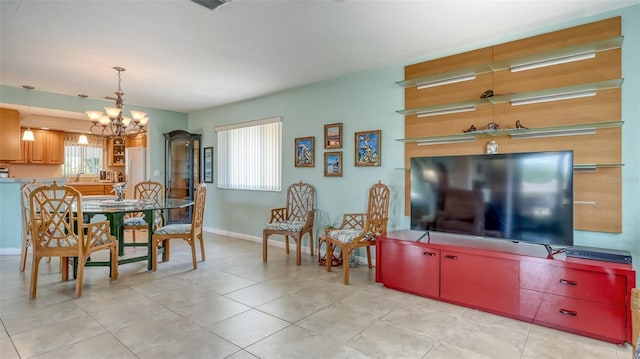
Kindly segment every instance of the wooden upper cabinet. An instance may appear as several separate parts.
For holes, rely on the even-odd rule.
[[[132,138],[128,137],[125,140],[125,146],[128,147],[146,147],[146,135],[144,136]]]
[[[0,161],[14,161],[19,160],[20,156],[21,146],[20,140],[21,138],[19,112],[12,109],[0,108]]]
[[[20,146],[21,150],[20,157],[13,163],[47,164],[64,164],[64,136],[63,132],[43,130],[32,130],[34,135],[35,141],[31,142],[22,141]]]
[[[62,132],[48,131],[48,143],[47,154],[46,159],[49,164],[64,164],[64,135]]]

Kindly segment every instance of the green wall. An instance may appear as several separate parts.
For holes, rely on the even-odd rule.
[[[300,180],[313,184],[317,190],[317,207],[321,218],[316,223],[321,230],[323,223],[336,218],[345,212],[365,211],[367,188],[378,179],[391,186],[392,193],[390,230],[409,228],[409,219],[404,216],[403,173],[404,152],[402,143],[394,140],[404,137],[403,117],[393,111],[404,108],[403,89],[393,83],[404,78],[403,66],[431,58],[416,58],[394,66],[349,75],[251,100],[189,113],[189,130],[203,133],[203,146],[216,146],[214,126],[278,116],[283,117],[283,187]],[[576,231],[574,244],[630,250],[636,258],[640,258],[640,158],[636,142],[640,134],[639,108],[640,86],[640,4],[603,14],[569,22],[553,27],[534,29],[526,33],[506,35],[462,48],[450,49],[432,58],[437,58],[616,16],[622,16],[624,41],[623,48],[623,122],[623,178],[610,180],[623,182],[623,234],[616,234]],[[284,205],[285,193],[271,193],[217,189],[209,185],[205,225],[208,229],[254,240],[260,240],[263,226],[269,219],[269,209]],[[323,176],[323,125],[342,121],[344,138],[343,157],[343,177],[329,178]],[[382,129],[382,166],[370,168],[354,167],[354,131]],[[293,164],[294,138],[316,136],[316,168],[295,168]]]

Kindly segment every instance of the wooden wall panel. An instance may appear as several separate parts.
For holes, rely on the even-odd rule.
[[[622,213],[620,204],[622,200],[622,190],[621,188],[622,168],[598,168],[596,173],[584,173],[578,172],[574,173],[574,217],[574,225],[576,229],[606,232],[618,233],[622,232]]]
[[[493,46],[493,61],[497,62],[519,57],[560,49],[585,43],[621,36],[621,16],[600,21],[566,29],[540,35],[499,45]]]
[[[411,65],[405,67],[405,79],[412,79],[426,76],[439,74],[450,71],[463,69],[477,65],[485,64],[489,64],[492,62],[493,54],[493,48],[490,47],[480,49],[423,62]]]
[[[525,92],[573,85],[621,78],[621,49],[615,49],[596,53],[596,58],[524,71],[512,72],[509,69],[495,72],[494,75],[494,84],[493,88],[496,95]]]
[[[501,128],[514,128],[516,120],[520,120],[523,125],[530,128],[538,128],[590,123],[611,122],[617,122],[621,120],[621,89],[610,89],[597,92],[596,96],[567,100],[548,102],[534,105],[512,106],[508,103],[498,104],[493,106],[494,121],[499,124]]]
[[[431,136],[440,136],[456,134],[462,134],[473,124],[479,129],[485,128],[488,123],[493,121],[493,106],[489,105],[478,106],[475,111],[428,117],[417,117],[416,115],[406,116],[405,121],[405,138],[413,138]]]
[[[493,85],[493,73],[484,73],[476,76],[475,80],[467,81],[440,86],[421,89],[420,90],[413,86],[405,89],[405,108],[412,109],[428,106],[450,103],[474,100],[480,98],[483,92],[492,89]]]
[[[497,122],[502,129],[515,127],[516,120],[528,128],[546,128],[558,126],[621,121],[621,89],[598,90],[596,96],[519,106],[513,106],[509,103],[478,106],[476,111],[419,118],[415,115],[405,116],[405,138],[413,138],[462,134],[472,124],[483,130],[489,122]],[[486,89],[493,89],[495,95],[526,92],[621,78],[621,49],[598,52],[596,58],[514,73],[505,70],[477,75],[476,80],[420,90],[413,88],[405,89],[405,108],[409,109],[449,103],[476,100]],[[405,144],[405,168],[409,169],[411,157],[477,154],[485,153],[487,142],[493,139],[498,143],[499,153],[569,150],[574,150],[574,164],[622,164],[621,128],[599,128],[594,135],[586,135],[514,140],[507,136],[492,137],[478,134],[476,141],[472,142],[421,146],[415,143]],[[593,23],[421,63],[405,67],[405,79],[438,74],[469,68],[474,65],[495,63],[524,56],[539,54],[572,46],[621,36],[621,18],[617,17]],[[622,189],[620,168],[598,168],[596,172],[575,172],[574,200],[596,204],[574,204],[575,229],[616,233],[621,231],[621,197]],[[410,215],[410,171],[405,172],[405,212]],[[488,53],[493,57],[487,61]]]

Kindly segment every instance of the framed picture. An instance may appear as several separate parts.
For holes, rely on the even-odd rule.
[[[381,130],[376,130],[372,131],[355,132],[355,166],[381,166],[381,149],[380,145],[381,139]]]
[[[342,177],[342,151],[338,151],[334,152],[324,152],[324,177]]]
[[[203,167],[204,181],[206,183],[213,183],[213,147],[205,147],[204,150],[204,159],[203,163],[204,169]]]
[[[315,137],[307,137],[295,138],[295,167],[315,167],[314,161],[315,145],[314,146]]]
[[[334,123],[332,124],[328,124],[324,125],[324,149],[342,148],[342,123]]]

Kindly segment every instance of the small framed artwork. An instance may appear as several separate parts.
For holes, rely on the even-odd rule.
[[[355,132],[355,166],[381,166],[381,130],[376,130],[372,131]]]
[[[342,177],[342,151],[338,151],[334,152],[324,152],[324,177]]]
[[[315,167],[314,161],[315,145],[315,137],[307,137],[295,138],[295,167]]]
[[[204,159],[203,163],[204,169],[203,167],[204,181],[206,183],[213,183],[213,147],[206,147],[202,150],[204,150]]]
[[[324,149],[342,148],[342,123],[334,123],[332,124],[328,124],[324,125]]]

